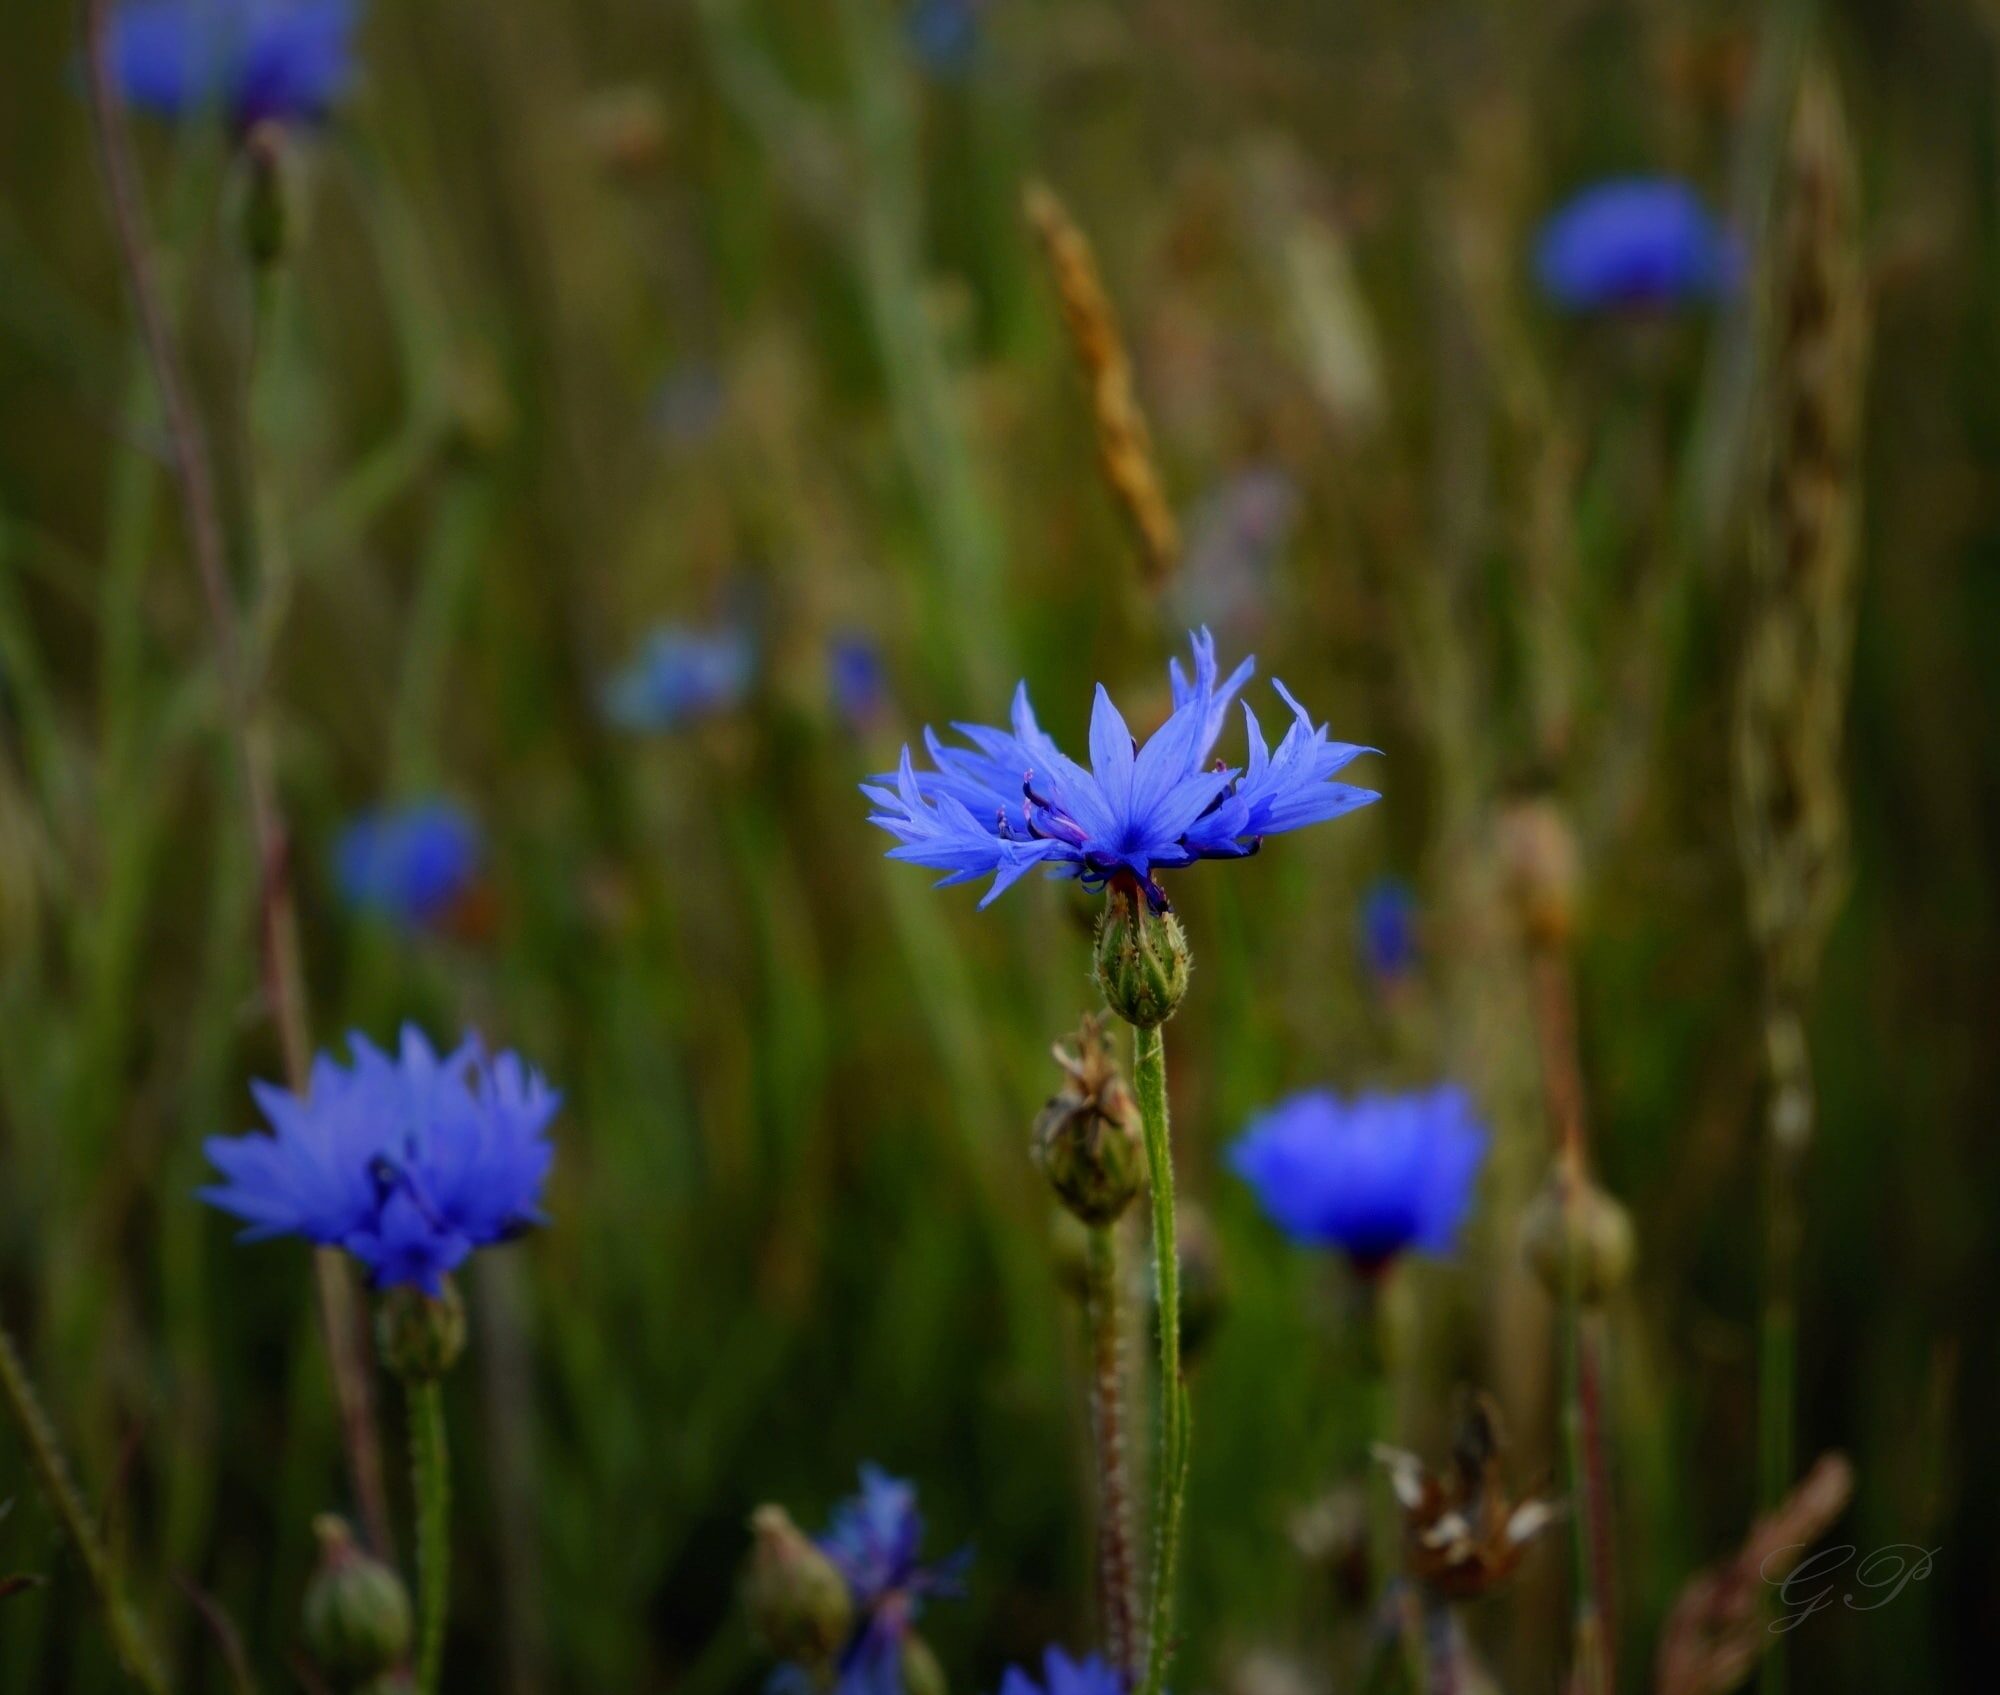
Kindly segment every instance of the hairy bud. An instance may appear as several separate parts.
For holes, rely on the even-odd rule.
[[[1086,1225],[1109,1225],[1124,1213],[1144,1181],[1145,1163],[1137,1103],[1116,1064],[1100,1018],[1086,1014],[1071,1049],[1056,1045],[1053,1055],[1067,1077],[1064,1089],[1047,1103],[1037,1118],[1033,1146],[1034,1158],[1066,1209]]]
[[[1578,1298],[1588,1305],[1600,1304],[1627,1280],[1636,1257],[1636,1238],[1628,1212],[1614,1197],[1585,1177],[1572,1197],[1564,1173],[1557,1171],[1526,1209],[1522,1226],[1523,1249],[1533,1271],[1552,1295],[1560,1297],[1574,1274]]]
[[[1164,1023],[1174,1013],[1186,991],[1190,967],[1187,941],[1178,919],[1171,911],[1154,913],[1138,890],[1114,884],[1096,932],[1093,967],[1098,985],[1112,1011],[1135,1027],[1149,1029]]]
[[[749,1519],[754,1542],[741,1579],[742,1599],[753,1631],[773,1657],[819,1672],[830,1670],[853,1625],[853,1603],[846,1580],[825,1553],[800,1531],[783,1507],[764,1504]]]
[[[427,1381],[444,1375],[463,1353],[466,1339],[466,1317],[463,1301],[454,1284],[445,1281],[443,1298],[432,1298],[410,1286],[397,1286],[386,1293],[378,1310],[377,1339],[382,1360],[391,1373],[408,1382]]]
[[[341,1687],[365,1683],[401,1664],[409,1650],[413,1629],[411,1604],[403,1582],[393,1569],[366,1553],[354,1541],[346,1523],[328,1514],[315,1520],[313,1529],[319,1545],[319,1559],[304,1593],[304,1639],[315,1663]]]

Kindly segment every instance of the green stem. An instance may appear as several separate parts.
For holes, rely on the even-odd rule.
[[[1125,1455],[1122,1284],[1116,1225],[1091,1227],[1088,1239],[1088,1316],[1092,1362],[1091,1403],[1094,1454],[1097,1470],[1099,1525],[1099,1611],[1108,1656],[1129,1690],[1137,1683],[1136,1578],[1130,1523],[1130,1494]]]
[[[407,1385],[409,1425],[416,1521],[419,1627],[415,1695],[435,1695],[439,1685],[447,1611],[449,1575],[448,1513],[449,1509],[448,1453],[441,1384],[434,1378],[410,1380]]]
[[[36,1394],[8,1331],[0,1324],[0,1394],[23,1437],[31,1464],[44,1492],[82,1560],[122,1669],[150,1695],[166,1695],[169,1684],[139,1621],[122,1592],[110,1558],[72,1478],[55,1431]]]
[[[1789,1492],[1795,1473],[1794,1425],[1796,1396],[1796,1266],[1801,1228],[1798,1176],[1799,1159],[1811,1133],[1814,1107],[1803,1030],[1795,1014],[1779,1008],[1768,1018],[1767,1041],[1771,1071],[1765,1204],[1765,1264],[1759,1352],[1758,1419],[1758,1510],[1768,1512]],[[1764,1695],[1783,1695],[1788,1679],[1784,1637],[1773,1641],[1762,1664],[1759,1686]]]
[[[1152,1222],[1160,1357],[1159,1388],[1159,1461],[1155,1489],[1155,1565],[1149,1613],[1147,1667],[1141,1695],[1161,1695],[1173,1647],[1174,1592],[1189,1462],[1189,1409],[1180,1364],[1180,1313],[1176,1215],[1163,1040],[1159,1026],[1135,1030],[1134,1080],[1150,1167],[1153,1216]]]

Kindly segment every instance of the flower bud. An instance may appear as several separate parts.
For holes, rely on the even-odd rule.
[[[294,244],[297,200],[297,160],[284,126],[266,119],[250,129],[242,147],[239,225],[244,252],[254,266],[262,269],[279,263]]]
[[[1121,1216],[1138,1192],[1146,1172],[1137,1103],[1116,1065],[1100,1019],[1086,1014],[1070,1051],[1058,1045],[1053,1054],[1068,1078],[1062,1091],[1047,1103],[1036,1120],[1032,1155],[1066,1209],[1088,1226],[1108,1225]]]
[[[1122,1019],[1140,1029],[1157,1027],[1171,1017],[1186,992],[1190,965],[1186,939],[1177,917],[1170,911],[1155,913],[1138,890],[1114,884],[1097,929],[1094,953],[1095,977],[1108,1005]]]
[[[948,1695],[948,1684],[942,1665],[933,1649],[913,1630],[904,1638],[902,1654],[903,1695]]]
[[[1636,1238],[1628,1212],[1615,1198],[1585,1177],[1573,1198],[1568,1194],[1565,1174],[1558,1169],[1530,1203],[1522,1220],[1522,1242],[1529,1264],[1551,1295],[1560,1298],[1568,1287],[1573,1265],[1578,1298],[1587,1305],[1598,1305],[1627,1280],[1636,1256]]]
[[[313,1530],[319,1544],[319,1558],[304,1596],[304,1639],[314,1661],[341,1689],[367,1682],[399,1665],[408,1653],[412,1636],[412,1610],[404,1583],[392,1568],[363,1551],[354,1541],[347,1525],[335,1516],[324,1515],[314,1521]]]
[[[754,1542],[742,1576],[742,1599],[753,1631],[773,1657],[800,1665],[815,1673],[830,1671],[853,1626],[853,1602],[847,1582],[826,1554],[798,1529],[783,1507],[764,1504],[749,1519]]]
[[[1567,942],[1573,929],[1580,872],[1576,840],[1560,807],[1548,798],[1531,798],[1513,802],[1500,814],[1496,839],[1507,891],[1528,941],[1535,946],[1559,947]]]
[[[389,1372],[406,1381],[427,1381],[444,1375],[462,1354],[466,1339],[466,1317],[463,1301],[452,1281],[445,1280],[443,1298],[433,1298],[406,1284],[390,1289],[383,1298],[378,1313],[377,1329],[378,1349]]]

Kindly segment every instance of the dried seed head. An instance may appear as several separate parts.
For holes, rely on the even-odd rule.
[[[1037,1118],[1033,1146],[1034,1158],[1066,1209],[1086,1225],[1099,1226],[1114,1222],[1128,1207],[1144,1181],[1145,1167],[1137,1104],[1117,1066],[1100,1017],[1086,1014],[1071,1049],[1057,1045],[1053,1054],[1066,1075],[1065,1088],[1048,1102]]]
[[[1574,1276],[1578,1298],[1587,1305],[1599,1305],[1627,1280],[1636,1256],[1636,1238],[1628,1211],[1611,1195],[1585,1176],[1571,1195],[1569,1178],[1558,1168],[1530,1204],[1522,1219],[1522,1246],[1531,1267],[1550,1294],[1560,1300]]]
[[[1088,384],[1101,470],[1132,527],[1149,587],[1159,588],[1173,572],[1180,554],[1179,529],[1156,468],[1149,429],[1135,393],[1129,357],[1088,240],[1058,198],[1046,184],[1032,183],[1024,193],[1024,214],[1043,246],[1073,350]]]

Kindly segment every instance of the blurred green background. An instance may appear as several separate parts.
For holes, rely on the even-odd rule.
[[[1421,1341],[1399,1395],[1406,1436],[1436,1453],[1459,1383],[1501,1392],[1525,1479],[1556,1456],[1546,1304],[1518,1268],[1513,1232],[1547,1148],[1515,948],[1494,898],[1495,811],[1524,784],[1562,796],[1585,849],[1580,1022],[1603,1178],[1635,1211],[1642,1265],[1610,1318],[1625,1687],[1645,1688],[1656,1623],[1688,1574],[1739,1544],[1753,1507],[1761,1034],[1731,814],[1728,750],[1754,419],[1755,298],[1646,322],[1560,319],[1536,299],[1527,254],[1539,218],[1593,176],[1668,169],[1742,213],[1768,197],[1791,43],[1812,31],[1839,75],[1860,168],[1874,327],[1849,746],[1854,871],[1810,1023],[1824,1124],[1806,1168],[1799,1452],[1846,1449],[1859,1486],[1838,1541],[1937,1548],[1934,1574],[1877,1611],[1827,1610],[1792,1633],[1795,1687],[1823,1692],[1972,1688],[1994,1603],[1996,1192],[1993,881],[2000,794],[2000,9],[1989,5],[989,0],[968,64],[927,65],[897,6],[376,0],[358,99],[299,152],[306,222],[256,363],[223,138],[135,123],[159,250],[238,535],[255,442],[287,567],[243,583],[294,841],[316,1036],[472,1025],[531,1056],[567,1094],[548,1230],[478,1269],[471,1365],[451,1384],[461,1480],[451,1689],[739,1691],[763,1675],[732,1601],[747,1511],[774,1498],[814,1526],[868,1458],[918,1482],[936,1546],[975,1545],[970,1601],[930,1615],[957,1689],[1090,1629],[1081,1351],[1026,1133],[1057,1077],[1046,1048],[1088,1005],[1086,904],[1072,886],[1029,883],[987,913],[884,860],[854,787],[925,721],[992,720],[1025,674],[1048,727],[1075,747],[1098,678],[1141,719],[1164,708],[1163,660],[1202,616],[1355,741],[1382,805],[1176,887],[1197,970],[1169,1043],[1183,1188],[1212,1220],[1229,1305],[1197,1369],[1184,1689],[1247,1689],[1275,1653],[1323,1688],[1335,1586],[1289,1529],[1356,1456],[1350,1309],[1336,1268],[1286,1248],[1215,1158],[1249,1112],[1289,1088],[1457,1074],[1478,1085],[1500,1143],[1467,1251],[1407,1280]],[[186,1689],[228,1686],[191,1583],[242,1626],[266,1689],[288,1688],[313,1514],[345,1501],[303,1250],[244,1248],[194,1199],[203,1135],[253,1123],[245,1081],[280,1069],[255,979],[256,879],[209,649],[79,96],[75,7],[32,3],[0,19],[0,1298]],[[1175,587],[1150,598],[1096,470],[1088,411],[1018,196],[1031,176],[1053,182],[1096,245],[1191,546]],[[357,809],[439,791],[475,813],[490,839],[490,917],[475,935],[404,938],[340,910],[328,845]],[[116,1670],[10,1432],[0,1438],[0,1565],[53,1582],[0,1603],[0,1689],[109,1690]],[[606,726],[597,691],[656,621],[753,625],[761,682],[740,711],[650,738]],[[1469,1627],[1509,1690],[1555,1688],[1566,1576],[1559,1537]],[[1415,1005],[1379,1002],[1354,941],[1362,890],[1391,871],[1420,891],[1426,951]],[[830,709],[826,639],[844,629],[880,642],[895,704],[864,734]],[[1268,546],[1217,522],[1250,487],[1280,491]]]

